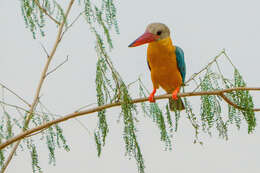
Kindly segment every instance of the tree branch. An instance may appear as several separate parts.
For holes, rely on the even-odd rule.
[[[46,9],[43,8],[40,4],[38,0],[33,0],[40,10],[46,15],[53,21],[58,25],[62,24],[59,22],[48,13]]]
[[[70,25],[68,25],[61,35],[61,39],[65,33],[76,23],[79,18],[84,12],[80,12],[76,18],[74,19]]]
[[[227,103],[236,108],[240,110],[246,110],[248,109],[239,106],[232,102],[229,98],[224,95],[224,93],[220,93],[219,96],[221,96]],[[252,110],[256,112],[259,111],[260,111],[260,108],[256,108]]]
[[[74,0],[71,0],[66,11],[64,18],[62,22],[59,26],[59,27],[55,43],[48,59],[44,67],[43,71],[41,75],[40,81],[39,81],[37,89],[35,94],[34,97],[33,103],[32,103],[28,114],[26,118],[24,126],[23,131],[26,131],[27,128],[33,115],[33,112],[36,106],[41,89],[44,81],[46,77],[46,74],[51,61],[53,58],[59,44],[61,40],[61,35],[66,21],[69,13],[74,2]],[[18,141],[13,148],[10,154],[9,155],[7,160],[3,166],[1,170],[1,173],[5,173],[4,172],[11,160],[21,141],[22,140],[15,140]],[[39,1],[35,0],[36,4]]]
[[[26,109],[22,107],[15,105],[7,103],[3,101],[0,101],[0,104],[2,104],[9,107],[15,108],[16,110],[20,110],[26,113],[28,113],[30,112]],[[49,113],[45,112],[41,112],[41,113],[38,111],[34,111],[33,114],[38,115],[43,115],[40,113],[47,114],[49,115]],[[51,114],[57,116],[59,115],[53,114]]]
[[[228,58],[226,53],[224,49],[216,56],[215,56],[213,60],[211,61],[203,68],[198,72],[193,74],[187,81],[186,79],[185,85],[194,79],[194,78],[207,69],[208,69],[208,67],[214,63],[215,61],[216,63],[216,61],[220,56],[224,54],[227,58]],[[229,60],[231,63],[230,59]],[[233,65],[232,62],[231,64]]]
[[[31,105],[24,99],[17,94],[12,90],[8,88],[8,87],[1,83],[0,84],[0,85],[14,95],[18,98],[29,107],[31,107]]]
[[[32,134],[42,130],[48,128],[53,125],[66,121],[73,118],[92,113],[100,111],[104,109],[112,108],[113,107],[119,106],[123,103],[121,102],[117,102],[115,103],[107,104],[105,105],[87,109],[83,111],[76,112],[69,114],[57,119],[46,123],[36,127],[29,130],[27,130],[16,136],[4,142],[4,143],[0,144],[0,150],[17,141],[27,137]],[[199,96],[206,95],[218,95],[222,97],[227,103],[233,106],[238,109],[245,110],[245,108],[242,108],[237,105],[229,100],[223,93],[228,93],[233,91],[244,90],[249,90],[260,91],[260,87],[254,87],[256,88],[248,87],[236,87],[238,88],[233,88],[220,90],[203,92],[195,92],[179,93],[178,96],[181,97]],[[165,94],[163,95],[157,96],[153,99],[157,100],[169,98],[173,95],[169,94]],[[148,101],[148,98],[138,98],[132,100],[132,103],[137,103],[144,102]],[[258,109],[253,109],[253,111],[260,111],[260,108],[256,108]]]
[[[39,42],[47,57],[48,59],[49,57],[49,55],[47,50],[41,42]]]
[[[68,55],[65,60],[55,67],[55,68],[50,71],[46,73],[46,77],[52,73],[54,72],[68,61]]]

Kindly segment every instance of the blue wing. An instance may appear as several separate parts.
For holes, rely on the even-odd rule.
[[[186,73],[186,66],[184,58],[184,53],[182,49],[180,47],[176,46],[175,45],[176,49],[175,51],[176,55],[177,63],[179,71],[180,71],[182,77],[182,81],[184,85]]]

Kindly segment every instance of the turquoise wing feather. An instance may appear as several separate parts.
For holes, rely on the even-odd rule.
[[[186,73],[186,66],[184,58],[184,53],[182,49],[180,47],[176,46],[174,47],[176,47],[175,54],[176,52],[177,65],[182,77],[182,81],[184,85]]]

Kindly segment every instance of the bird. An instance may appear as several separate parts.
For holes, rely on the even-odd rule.
[[[169,106],[171,111],[180,110],[184,110],[185,108],[182,99],[178,95],[181,86],[184,85],[186,73],[186,66],[184,58],[184,51],[180,47],[173,45],[170,35],[170,30],[165,24],[161,23],[150,23],[146,28],[145,32],[127,47],[136,47],[144,44],[148,44],[147,53],[147,63],[151,73],[151,78],[153,86],[153,90],[149,97],[149,102],[155,102],[154,96],[156,91],[159,87],[163,88],[168,94],[172,94],[172,96],[169,100]]]

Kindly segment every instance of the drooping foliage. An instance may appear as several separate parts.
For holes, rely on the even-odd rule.
[[[1,124],[0,128],[1,142],[3,142],[3,140],[7,140],[14,136],[14,133],[18,131],[22,131],[24,127],[25,121],[26,116],[27,118],[27,113],[23,108],[16,106],[8,104],[4,101],[0,101],[5,116],[0,116],[0,120]],[[58,125],[50,127],[41,133],[41,137],[36,139],[42,141],[42,143],[46,143],[47,149],[49,153],[49,163],[55,165],[56,160],[55,157],[55,150],[58,148],[68,151],[70,150],[65,137],[64,137],[62,128]],[[30,151],[32,162],[32,168],[33,172],[42,172],[39,161],[39,156],[37,151],[37,147],[39,147],[39,143],[34,140],[33,134],[32,137],[26,138],[19,147],[22,151],[26,149]],[[40,125],[55,119],[58,117],[49,112],[47,108],[40,103],[39,106],[40,111],[36,111],[32,117],[32,123],[28,128],[32,128]],[[12,145],[0,151],[0,163],[2,167],[6,158],[5,156],[6,151],[12,148]],[[15,116],[13,115],[15,114],[14,109],[16,112],[17,115],[18,113],[18,117]],[[12,116],[7,113],[12,112]],[[18,118],[19,116],[24,118]]]
[[[113,28],[118,34],[119,32],[116,16],[116,9],[113,0],[103,0],[100,8],[90,2],[90,0],[85,0],[85,12],[86,20],[90,26],[91,31],[93,32],[96,37],[96,49],[98,60],[97,59],[96,81],[97,101],[98,105],[103,105],[108,103],[117,102],[122,102],[121,109],[121,114],[123,118],[124,126],[123,136],[125,143],[126,150],[126,154],[131,157],[134,157],[137,163],[138,168],[139,172],[144,172],[144,163],[143,158],[140,147],[137,140],[136,129],[134,119],[134,115],[136,114],[136,110],[135,106],[131,102],[131,97],[129,93],[128,89],[125,83],[117,71],[114,67],[107,50],[111,50],[113,47],[110,31]],[[107,124],[105,110],[103,110],[98,112],[98,127],[94,135],[99,156],[102,148],[105,144],[105,140],[108,132],[108,126]]]
[[[64,13],[63,9],[59,3],[57,1],[53,0],[21,0],[21,9],[24,20],[26,27],[30,29],[31,33],[33,34],[33,38],[36,38],[36,36],[38,32],[43,36],[45,35],[44,28],[46,25],[46,21],[48,21],[46,14],[50,15],[56,22],[60,22],[65,19],[64,18]]]
[[[119,74],[114,67],[108,54],[104,43],[100,35],[95,28],[91,24],[91,28],[95,34],[97,39],[96,44],[96,48],[98,59],[97,63],[96,80],[96,85],[97,97],[98,105],[103,105],[108,103],[117,102],[122,102],[121,109],[122,109],[121,114],[123,118],[124,126],[123,136],[125,142],[126,150],[126,155],[132,156],[136,159],[139,172],[144,172],[144,167],[143,158],[141,152],[140,147],[137,140],[135,124],[134,122],[135,106],[131,102],[131,98],[128,92],[128,89],[125,83]],[[107,135],[108,131],[108,127],[104,110],[98,112],[98,128],[94,135],[97,147],[98,155],[100,155],[102,147],[105,145],[105,139]],[[108,39],[108,44],[110,44],[109,41]]]
[[[228,129],[231,124],[235,124],[237,127],[239,129],[244,119],[248,126],[248,133],[252,133],[256,125],[256,121],[255,114],[253,110],[254,107],[252,97],[249,93],[249,91],[242,91],[241,90],[229,92],[224,94],[229,100],[240,107],[242,109],[238,109],[231,105],[224,102],[223,98],[217,95],[201,95],[201,101],[200,116],[196,116],[193,112],[190,103],[187,102],[188,98],[185,98],[185,102],[186,112],[191,123],[195,130],[195,142],[201,142],[198,137],[199,131],[203,131],[211,135],[213,134],[215,128],[220,138],[228,139]],[[241,75],[231,61],[224,50],[220,54],[213,59],[204,69],[204,74],[196,75],[196,77],[192,77],[188,82],[195,81],[195,89],[192,91],[213,91],[217,90],[233,88],[238,87],[246,87],[246,84],[244,80]],[[219,64],[220,61],[228,62],[233,69],[233,77],[228,78],[224,74]],[[225,108],[222,106],[228,104],[228,110],[224,112]]]

